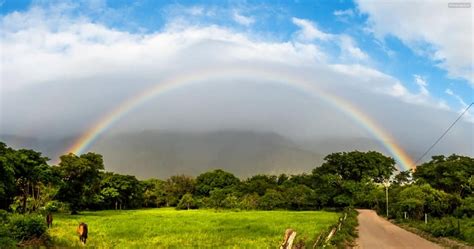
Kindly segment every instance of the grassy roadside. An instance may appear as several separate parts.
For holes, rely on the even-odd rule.
[[[316,240],[312,242],[311,246],[306,248],[350,248],[355,247],[355,240],[358,236],[357,228],[358,224],[357,215],[358,217],[358,212],[353,209],[348,208],[344,210],[339,218],[339,222],[325,231],[320,234]],[[326,239],[334,228],[334,234],[329,241],[326,242]],[[315,247],[312,246],[316,244]]]
[[[472,241],[473,238],[471,236],[474,231],[474,227],[473,224],[465,220],[463,225],[470,226],[460,235],[467,241],[461,240],[458,238],[452,237],[434,236],[433,233],[427,225],[425,225],[423,221],[409,221],[409,222],[397,220],[390,220],[391,222],[404,229],[411,232],[416,234],[428,240],[447,248],[474,248],[474,244]]]

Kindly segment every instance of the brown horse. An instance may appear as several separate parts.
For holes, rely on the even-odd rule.
[[[47,226],[48,228],[52,227],[53,219],[53,217],[51,213],[48,213],[46,217]]]
[[[81,222],[79,225],[79,227],[77,229],[77,233],[79,234],[79,238],[81,242],[85,245],[88,235],[88,227],[86,223]]]

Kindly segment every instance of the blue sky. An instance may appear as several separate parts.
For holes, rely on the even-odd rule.
[[[82,133],[116,106],[151,85],[184,73],[212,68],[245,68],[307,77],[315,86],[342,98],[362,110],[389,133],[414,156],[439,136],[474,99],[472,9],[450,9],[444,1],[262,1],[111,1],[99,0],[77,1],[7,1],[0,1],[0,41],[2,49],[0,125],[5,133],[28,135],[56,133],[63,135]],[[191,88],[158,100],[131,114],[134,118],[121,120],[118,126],[133,130],[162,128],[166,129],[198,127],[229,128],[252,128],[267,129],[286,135],[303,137],[342,136],[352,137],[369,136],[359,127],[354,126],[342,115],[336,114],[316,100],[303,100],[290,89],[282,92],[276,88],[246,87],[233,81],[240,75],[231,75],[220,87],[201,93],[200,99]],[[473,138],[474,110],[470,110],[446,140],[438,152],[447,153],[455,152],[474,153]],[[265,81],[257,75],[248,75],[255,82]],[[284,110],[293,110],[290,118],[286,118]],[[199,108],[199,115],[186,109]],[[159,111],[165,102],[166,114]],[[248,103],[240,103],[239,99],[247,99]]]

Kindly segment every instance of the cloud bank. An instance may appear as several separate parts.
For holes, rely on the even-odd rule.
[[[66,15],[61,8],[33,7],[24,12],[14,12],[1,17],[2,70],[1,75],[1,125],[3,133],[12,134],[51,136],[63,136],[82,133],[102,116],[124,101],[163,79],[201,68],[237,67],[252,67],[256,70],[275,71],[309,78],[320,88],[346,99],[367,113],[397,139],[414,157],[441,132],[458,114],[430,94],[426,88],[429,82],[421,75],[414,75],[413,80],[419,87],[419,92],[412,92],[398,79],[370,66],[370,56],[357,45],[350,35],[322,32],[314,22],[296,17],[289,20],[299,29],[287,40],[267,39],[252,31],[243,31],[227,25],[207,25],[187,22],[184,16],[174,15],[157,31],[144,33],[119,30],[83,16]],[[268,86],[264,80],[257,77],[243,82],[236,76],[223,81],[210,80],[199,87],[178,90],[151,102],[120,121],[114,129],[124,131],[150,129],[214,130],[225,129],[246,129],[269,130],[300,139],[337,136],[341,137],[363,137],[369,135],[345,116],[321,101],[291,89]],[[472,123],[464,120],[436,152],[473,154],[472,135]],[[453,76],[465,77],[465,58],[454,50],[446,48],[432,57],[444,60],[439,64],[448,68]],[[258,21],[235,10],[233,18],[239,25],[250,26]],[[341,53],[335,54],[324,49],[326,43],[334,43]],[[203,8],[191,8],[189,13],[196,15],[213,12]],[[442,44],[444,38],[426,35],[423,37]],[[374,16],[374,32],[384,32],[377,24],[381,21]],[[406,40],[410,42],[416,39],[409,28]],[[373,10],[360,2],[361,9],[368,12]]]

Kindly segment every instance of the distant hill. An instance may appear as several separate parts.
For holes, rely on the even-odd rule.
[[[31,149],[42,152],[43,155],[48,157],[51,159],[50,163],[58,158],[74,141],[74,137],[56,138],[48,138],[34,137],[15,135],[4,134],[0,134],[0,141],[4,142],[10,147],[17,149],[25,148],[27,149]]]
[[[339,138],[335,137],[319,138],[311,138],[296,141],[275,133],[269,132],[225,130],[217,131],[196,133],[176,131],[150,131],[123,133],[112,135],[106,135],[97,141],[89,150],[104,155],[106,170],[126,174],[132,174],[142,179],[151,177],[164,178],[176,174],[196,175],[211,169],[222,168],[242,177],[263,173],[277,174],[282,173],[294,174],[304,172],[309,172],[323,162],[324,155],[334,152],[358,150],[362,151],[373,150],[384,152],[384,148],[378,141],[368,138]],[[75,140],[71,137],[65,138],[37,138],[9,135],[0,135],[0,140],[15,148],[32,148],[55,160]]]
[[[124,173],[134,174],[141,178],[154,177],[164,178],[174,174],[185,174],[196,175],[210,169],[221,168],[232,172],[243,177],[260,173],[300,173],[311,169],[320,164],[322,155],[300,148],[291,140],[275,133],[268,133],[248,131],[221,131],[201,133],[168,132],[154,131],[146,131],[138,133],[131,133],[116,135],[102,139],[90,149],[104,155],[108,169]]]

